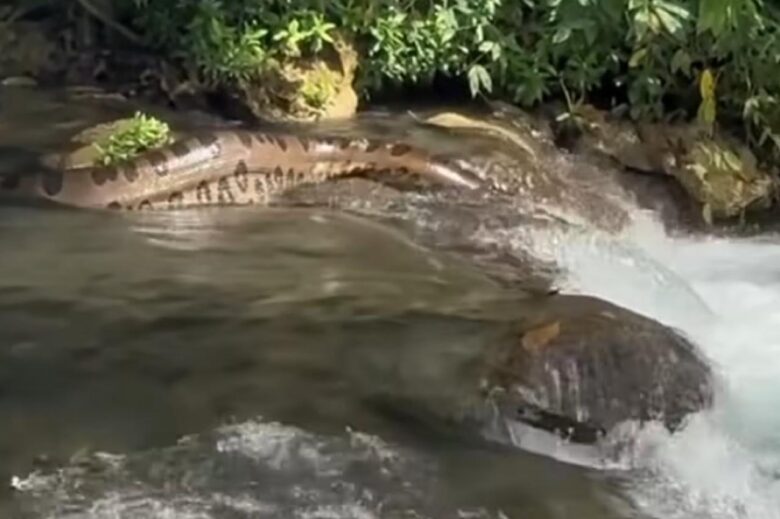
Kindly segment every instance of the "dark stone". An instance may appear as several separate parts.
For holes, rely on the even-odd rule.
[[[625,421],[659,421],[672,431],[680,427],[686,416],[711,406],[713,397],[712,371],[694,346],[677,332],[643,316],[591,297],[558,295],[548,299],[508,342],[491,354],[484,377],[491,394],[505,418],[513,419],[568,436],[575,441],[592,442],[602,433]]]

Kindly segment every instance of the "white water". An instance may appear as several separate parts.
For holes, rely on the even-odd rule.
[[[628,491],[639,508],[661,519],[727,518],[780,519],[780,235],[751,239],[699,237],[671,238],[651,215],[638,212],[636,225],[621,237],[613,237],[573,231],[553,235],[549,232],[521,235],[508,232],[509,236],[556,262],[570,272],[560,285],[564,291],[595,295],[654,318],[679,329],[700,346],[716,368],[721,382],[713,410],[693,417],[683,432],[672,437],[658,430],[646,430],[627,462],[641,475],[630,482]]]

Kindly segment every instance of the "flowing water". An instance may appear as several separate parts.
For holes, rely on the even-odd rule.
[[[484,230],[474,240],[513,247],[556,262],[564,270],[555,283],[565,291],[597,295],[677,327],[700,346],[719,371],[719,391],[715,409],[692,418],[685,429],[674,437],[651,427],[607,469],[562,463],[555,452],[538,455],[453,434],[406,415],[399,416],[371,397],[362,372],[369,366],[391,366],[394,373],[420,373],[443,381],[437,361],[495,339],[497,329],[523,301],[465,261],[420,245],[401,229],[319,208],[198,211],[154,215],[101,215],[71,211],[2,206],[0,213],[0,474],[0,517],[41,518],[189,517],[412,518],[780,518],[780,266],[780,235],[751,238],[669,237],[653,214],[635,209],[633,226],[618,236],[575,228],[558,232],[526,226]],[[40,128],[42,115],[28,112],[0,129],[1,142],[17,152],[55,139]],[[18,167],[26,156],[6,150],[0,159],[4,168]],[[379,377],[369,383],[393,386],[400,379]],[[80,122],[96,120],[66,111]]]

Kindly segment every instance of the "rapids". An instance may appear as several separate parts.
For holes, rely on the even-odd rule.
[[[780,236],[773,234],[755,238],[692,236],[668,236],[653,214],[636,209],[634,225],[619,237],[571,236],[567,240],[538,234],[531,240],[538,251],[568,269],[561,283],[563,290],[597,296],[634,310],[682,330],[699,345],[718,370],[721,387],[713,411],[693,417],[684,431],[673,437],[653,427],[642,433],[642,440],[629,452],[622,453],[621,465],[637,471],[637,479],[625,485],[640,507],[660,518],[739,518],[774,519],[780,517],[780,354]]]

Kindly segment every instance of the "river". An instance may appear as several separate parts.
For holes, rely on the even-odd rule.
[[[695,417],[674,437],[651,427],[608,468],[562,462],[566,452],[536,453],[461,437],[391,411],[366,395],[365,380],[351,376],[365,361],[435,367],[436,354],[490,339],[513,295],[467,262],[421,245],[401,229],[326,209],[232,209],[129,216],[22,207],[0,207],[0,479],[0,517],[41,518],[188,517],[413,518],[780,518],[780,425],[778,380],[780,376],[780,236],[769,234],[756,238],[669,236],[654,213],[634,208],[634,224],[621,234],[509,227],[478,237],[485,242],[519,246],[564,268],[555,284],[566,292],[597,295],[681,329],[701,347],[719,373],[719,391],[714,409]],[[49,98],[49,110],[17,102],[0,125],[3,168],[19,167],[26,159],[24,143],[48,146],[69,129],[68,120],[92,124],[91,114]],[[42,127],[56,113],[61,123]]]

